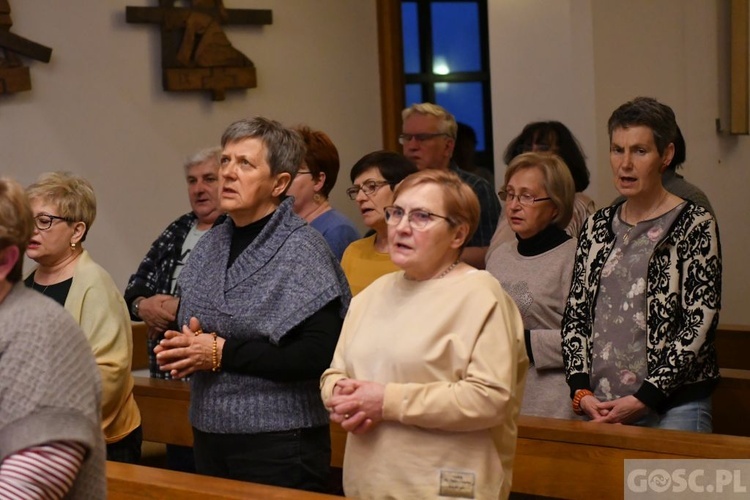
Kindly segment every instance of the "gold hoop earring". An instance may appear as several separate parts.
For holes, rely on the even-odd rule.
[[[324,201],[324,197],[318,193],[315,193],[313,197],[313,201],[318,204],[322,203]]]
[[[71,242],[70,245],[72,250],[75,250],[76,248],[76,244],[75,242]]]

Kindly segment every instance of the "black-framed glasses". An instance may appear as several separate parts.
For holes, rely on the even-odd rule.
[[[399,135],[398,139],[400,144],[405,145],[413,139],[419,143],[442,136],[451,137],[450,134],[444,133],[431,133],[409,134],[404,133]]]
[[[38,230],[43,231],[49,230],[53,224],[55,220],[61,220],[67,222],[72,222],[69,218],[57,216],[46,214],[40,214],[34,217],[35,225]]]
[[[536,198],[532,195],[527,193],[517,195],[513,193],[509,193],[504,190],[500,190],[498,194],[502,202],[508,202],[514,200],[512,199],[517,199],[519,203],[523,206],[529,207],[533,206],[535,202],[551,200],[551,198],[549,197]]]
[[[351,200],[355,200],[360,190],[362,190],[365,195],[369,196],[375,193],[381,187],[391,183],[387,181],[378,181],[371,179],[369,179],[364,181],[361,185],[355,184],[350,187],[346,190],[346,194],[348,195]]]
[[[451,223],[450,218],[421,209],[412,210],[407,214],[403,208],[396,206],[389,206],[384,208],[386,224],[394,226],[398,225],[406,215],[409,225],[416,230],[424,230],[435,218],[439,218]]]
[[[309,170],[301,171],[302,170],[298,171],[296,175],[310,174],[312,177],[313,173]]]

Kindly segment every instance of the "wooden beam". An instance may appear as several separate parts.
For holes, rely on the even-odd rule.
[[[18,54],[47,63],[50,61],[52,49],[50,48],[4,30],[0,30],[0,47],[10,50]]]
[[[731,22],[730,73],[731,77],[730,84],[730,134],[750,134],[750,123],[748,117],[750,112],[749,105],[749,70],[748,55],[750,12],[748,5],[748,0],[731,0],[730,9]]]
[[[29,68],[24,66],[18,67],[0,68],[0,94],[3,94],[31,90],[31,82]]]
[[[378,37],[381,101],[381,112],[383,143],[383,149],[399,152],[403,150],[398,141],[398,137],[401,132],[401,112],[405,106],[405,97],[403,65],[403,48],[401,16],[401,2],[397,0],[377,0]]]
[[[199,11],[202,9],[174,8],[167,9],[156,7],[148,7],[126,6],[126,23],[162,23],[167,14],[174,20],[186,19],[193,12]],[[226,21],[217,18],[221,24],[244,25],[268,25],[272,24],[272,11],[261,9],[226,9],[227,17]],[[213,11],[209,10],[206,12],[213,15]]]

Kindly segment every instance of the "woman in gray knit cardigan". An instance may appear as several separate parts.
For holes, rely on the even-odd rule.
[[[190,417],[193,428],[196,471],[201,474],[317,491],[326,489],[330,454],[328,414],[319,398],[318,379],[330,363],[350,297],[347,281],[323,237],[293,212],[293,199],[284,196],[304,156],[304,144],[299,134],[263,117],[235,122],[223,133],[220,175],[220,204],[229,217],[204,235],[196,245],[177,281],[182,294],[178,318],[183,332],[169,331],[155,351],[162,370],[169,370],[176,379],[192,373]]]

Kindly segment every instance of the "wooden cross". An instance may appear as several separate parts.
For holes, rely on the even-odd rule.
[[[272,10],[238,9],[226,9],[222,0],[189,0],[190,7],[175,7],[175,0],[158,0],[160,7],[126,7],[126,22],[131,23],[159,23],[161,27],[163,87],[166,91],[211,90],[213,100],[224,100],[226,89],[253,88],[257,86],[255,66],[250,59],[232,46],[221,27],[222,24],[263,25],[272,23]]]
[[[31,90],[31,82],[29,70],[20,60],[19,55],[41,61],[46,63],[50,61],[52,49],[17,35],[10,33],[10,29],[12,25],[8,0],[0,0],[0,94]]]

